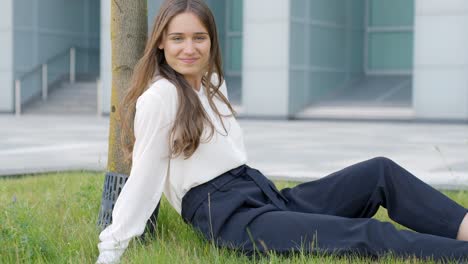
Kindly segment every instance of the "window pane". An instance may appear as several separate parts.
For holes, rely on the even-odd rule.
[[[345,30],[340,28],[335,28],[312,25],[310,29],[310,46],[309,48],[311,65],[336,69],[342,69],[346,67],[346,57],[345,53],[346,49],[346,37]]]
[[[295,0],[291,1],[291,13],[293,18],[297,18],[304,19],[306,18],[306,1],[309,1],[307,0]]]
[[[290,70],[290,75],[289,101],[290,112],[296,112],[307,106],[309,97],[309,88],[306,83],[307,79],[307,72],[299,70]]]
[[[369,36],[369,52],[368,65],[370,70],[412,70],[412,58],[413,34],[408,32],[401,32],[399,33],[371,33]]]
[[[413,26],[414,10],[414,0],[370,0],[369,3],[370,7],[369,8],[370,13],[369,22],[370,26]]]
[[[312,20],[317,20],[325,22],[328,22],[336,24],[344,25],[346,21],[346,4],[341,0],[310,0],[310,12]],[[294,1],[296,0],[291,0]]]
[[[240,32],[242,31],[242,27],[243,21],[242,22],[243,10],[243,1],[241,0],[230,0],[229,3],[229,16],[230,20],[229,27],[230,31]]]
[[[347,48],[348,50],[349,66],[348,70],[352,72],[363,72],[363,60],[364,62],[363,56],[364,48],[363,50],[364,42],[364,31],[360,30],[351,30],[351,32],[349,38],[349,44]]]
[[[326,72],[313,72],[308,75],[310,84],[309,99],[310,102],[317,102],[330,92],[342,87],[346,78],[346,73]]]
[[[363,29],[364,27],[365,15],[365,0],[349,0],[351,1],[347,1],[347,11],[346,11],[348,15],[347,21],[347,25],[352,28],[357,29]]]
[[[229,57],[229,70],[232,71],[241,71],[242,59],[242,38],[240,37],[230,37],[229,39],[230,43],[229,48],[229,52],[230,56]]]
[[[291,54],[291,64],[294,65],[306,65],[307,63],[305,53],[306,37],[305,33],[306,27],[304,24],[298,23],[292,23],[291,26],[291,38],[290,42],[291,48],[290,50]]]

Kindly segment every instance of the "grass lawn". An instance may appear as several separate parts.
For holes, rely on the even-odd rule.
[[[104,173],[84,172],[67,172],[8,179],[0,179],[0,263],[94,263],[98,254],[97,246],[99,230],[95,228],[101,199]],[[369,259],[353,257],[340,258],[329,256],[314,256],[303,254],[297,254],[287,257],[272,255],[253,260],[230,251],[219,249],[205,241],[182,220],[166,201],[162,202],[158,220],[158,229],[155,238],[144,241],[133,239],[121,262],[129,263],[301,263],[376,263]],[[468,192],[443,192],[464,206],[468,208]],[[424,263],[413,259],[397,259],[390,256],[378,260],[378,263]],[[385,209],[381,208],[375,217],[380,220],[391,221],[387,216]],[[289,182],[276,182],[279,188],[296,185]]]

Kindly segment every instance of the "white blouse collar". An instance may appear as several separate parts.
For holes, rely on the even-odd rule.
[[[204,89],[205,89],[203,85],[201,85],[200,88],[200,90],[198,91],[194,89],[195,92],[200,96],[204,95]]]

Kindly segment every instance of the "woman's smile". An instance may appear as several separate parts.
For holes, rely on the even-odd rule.
[[[194,63],[199,59],[195,58],[189,58],[185,59],[180,59],[183,63],[188,64],[192,64]]]

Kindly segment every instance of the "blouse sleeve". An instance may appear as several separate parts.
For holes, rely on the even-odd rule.
[[[98,246],[100,252],[97,263],[117,263],[127,247],[131,238],[141,235],[145,229],[146,223],[160,200],[167,175],[169,150],[167,140],[170,129],[169,125],[170,121],[167,110],[161,97],[154,94],[145,93],[137,99],[134,123],[135,144],[134,144],[132,168],[128,179],[115,203],[112,215],[112,223],[99,234],[100,242]]]

